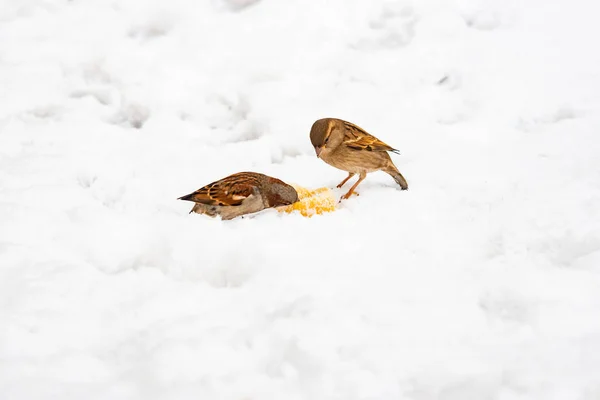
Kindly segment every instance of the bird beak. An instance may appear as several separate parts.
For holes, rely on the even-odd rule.
[[[317,157],[319,158],[320,154],[322,151],[323,147],[317,146],[315,146],[315,149]]]

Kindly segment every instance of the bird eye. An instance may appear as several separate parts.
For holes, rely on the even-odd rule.
[[[328,143],[329,137],[327,137],[324,142],[325,144]]]

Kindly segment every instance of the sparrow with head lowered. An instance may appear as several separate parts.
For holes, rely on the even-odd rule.
[[[359,174],[359,179],[341,199],[347,199],[353,194],[355,189],[366,177],[368,173],[381,170],[389,174],[398,184],[403,191],[409,188],[405,179],[393,163],[388,151],[399,154],[399,151],[371,135],[361,128],[349,122],[334,118],[326,118],[315,121],[310,132],[310,138],[316,152],[317,157],[330,165],[350,173],[337,187],[341,188],[355,174]]]
[[[239,172],[209,184],[189,194],[178,199],[192,201],[196,203],[190,212],[208,215],[212,217],[219,215],[222,220],[229,220],[239,216],[257,212],[267,208],[293,204],[299,200],[297,192],[293,187],[278,179],[263,174],[252,172]]]

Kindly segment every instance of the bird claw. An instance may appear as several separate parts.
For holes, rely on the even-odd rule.
[[[342,200],[346,200],[350,198],[353,195],[359,196],[360,194],[356,192],[351,192],[353,193],[347,193],[341,197],[338,203],[341,203]]]

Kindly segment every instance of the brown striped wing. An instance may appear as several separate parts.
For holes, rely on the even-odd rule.
[[[239,206],[246,198],[255,193],[255,189],[260,183],[257,174],[244,172],[240,172],[226,177],[222,179],[209,184],[199,189],[192,193],[182,197],[179,199],[192,201],[209,205],[228,206]]]
[[[343,124],[346,129],[343,143],[348,147],[355,150],[378,151],[390,151],[398,153],[398,150],[392,147],[371,135],[361,128],[344,120]]]

